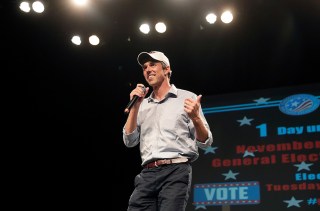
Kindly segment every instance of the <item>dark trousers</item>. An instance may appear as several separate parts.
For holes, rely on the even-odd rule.
[[[136,176],[134,182],[135,188],[129,200],[129,205],[127,211],[185,211],[189,196],[190,192],[192,175],[192,168],[190,163],[180,163],[178,164],[174,164],[166,165],[149,169],[145,168]]]

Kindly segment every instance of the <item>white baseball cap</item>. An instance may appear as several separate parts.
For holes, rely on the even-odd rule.
[[[149,52],[142,52],[138,55],[137,60],[140,66],[142,66],[147,60],[151,58],[158,61],[163,62],[168,66],[170,66],[169,60],[162,52],[158,51],[151,51]]]

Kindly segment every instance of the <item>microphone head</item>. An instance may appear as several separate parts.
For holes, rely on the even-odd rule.
[[[139,85],[140,89],[141,87],[144,93],[146,92],[146,87],[143,85]]]

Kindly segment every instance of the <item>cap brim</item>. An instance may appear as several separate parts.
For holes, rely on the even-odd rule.
[[[139,64],[142,65],[147,61],[151,59],[154,59],[146,52],[141,52],[138,56],[138,57],[137,59]]]
[[[141,52],[138,56],[137,61],[138,59],[138,63],[142,66],[145,62],[150,61],[161,61],[157,59],[156,59],[151,55],[147,52]]]

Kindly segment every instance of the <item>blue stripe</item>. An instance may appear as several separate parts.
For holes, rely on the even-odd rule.
[[[278,101],[273,101],[262,103],[255,103],[243,104],[224,106],[213,107],[203,108],[204,115],[205,114],[216,113],[232,111],[238,111],[243,110],[256,109],[274,107],[279,106],[279,103],[283,100],[276,100]],[[316,96],[316,98],[320,99],[320,96]]]

